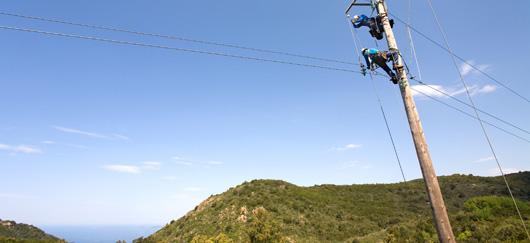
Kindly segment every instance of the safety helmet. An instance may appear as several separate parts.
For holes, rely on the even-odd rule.
[[[355,15],[353,18],[354,21],[358,21],[360,18],[360,16],[359,15]]]

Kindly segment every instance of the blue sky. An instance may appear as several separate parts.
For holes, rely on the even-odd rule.
[[[300,185],[398,182],[401,177],[369,79],[355,74],[179,52],[55,37],[1,30],[0,63],[0,177],[4,186],[0,187],[0,217],[39,225],[162,224],[181,216],[209,195],[219,193],[246,180],[261,178],[281,179]],[[1,10],[11,12],[151,32],[338,59],[356,61],[352,39],[344,18],[345,1],[233,1],[111,1],[3,1]],[[460,55],[524,95],[530,97],[527,75],[530,33],[524,25],[529,22],[530,2],[458,1],[434,1],[453,48]],[[498,173],[477,122],[418,95],[417,103],[438,175],[458,174],[494,175]],[[479,107],[527,129],[529,124],[528,104],[474,71],[461,66],[466,79],[473,88],[474,98]],[[0,16],[1,25],[94,36],[324,65],[336,65],[288,57],[86,29]],[[382,97],[398,147],[407,178],[417,178],[421,176],[397,87],[384,78],[377,78],[376,86]],[[415,41],[424,80],[465,100],[456,71],[448,55],[417,35]],[[487,126],[501,162],[508,171],[529,170],[530,145]],[[426,1],[413,1],[412,24],[435,39],[441,41]],[[402,51],[414,71],[404,26],[396,23],[395,30]],[[394,14],[407,18],[407,1],[392,1],[388,4]],[[374,43],[363,30],[360,34],[364,43]]]

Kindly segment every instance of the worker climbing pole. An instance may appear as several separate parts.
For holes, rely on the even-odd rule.
[[[365,6],[370,7],[378,13],[374,19],[363,16],[354,17],[352,21],[356,29],[365,26],[370,27],[370,34],[377,39],[381,39],[378,35],[374,35],[374,30],[385,35],[387,40],[388,47],[388,51],[380,51],[376,49],[363,49],[362,53],[367,63],[367,67],[372,71],[378,66],[385,70],[393,82],[399,85],[416,151],[425,183],[432,211],[434,222],[437,230],[439,241],[443,243],[451,243],[456,242],[449,220],[447,212],[436,174],[434,169],[420,120],[408,81],[407,74],[403,59],[399,52],[392,28],[393,26],[392,22],[388,17],[387,7],[384,0],[364,0],[370,2],[359,2],[362,0],[354,0],[346,10],[347,17],[351,9],[355,6]],[[386,62],[393,62],[392,66],[395,73],[386,65]],[[360,69],[365,69],[362,65]]]

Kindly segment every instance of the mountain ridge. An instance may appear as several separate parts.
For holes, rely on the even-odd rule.
[[[52,235],[48,234],[42,230],[32,225],[22,223],[18,223],[14,221],[10,220],[0,220],[0,242],[24,243],[28,242],[45,243],[65,243],[66,241],[60,239]]]
[[[317,185],[309,187],[302,187],[279,180],[253,180],[231,188],[223,193],[211,196],[181,218],[174,220],[152,235],[134,241],[138,243],[151,242],[357,242],[370,242],[437,241],[436,233],[432,225],[430,209],[423,180],[418,179],[402,183],[354,185]],[[527,240],[522,227],[515,216],[515,210],[506,190],[502,177],[483,177],[468,175],[439,176],[440,182],[455,234],[459,241],[478,242],[495,239],[499,241],[514,242]],[[522,172],[507,175],[519,204],[522,209],[528,225],[530,190],[530,172]]]

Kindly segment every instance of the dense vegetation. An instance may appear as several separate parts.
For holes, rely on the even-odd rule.
[[[267,180],[254,180],[235,187],[222,194],[211,196],[182,218],[171,222],[159,231],[146,238],[136,239],[137,243],[164,242],[308,242],[437,242],[437,237],[432,223],[430,209],[423,181],[417,180],[405,183],[389,184],[340,186],[332,185],[321,185],[310,187],[301,187],[281,181]],[[456,237],[461,242],[528,242],[512,202],[501,177],[480,177],[469,175],[455,175],[444,177],[440,177],[440,181]],[[521,210],[528,226],[530,211],[530,171],[508,175],[508,180],[511,184]]]
[[[24,224],[17,223],[13,221],[6,221],[0,220],[0,242],[5,243],[61,243],[66,242],[51,235],[47,234],[43,231],[35,226]]]

